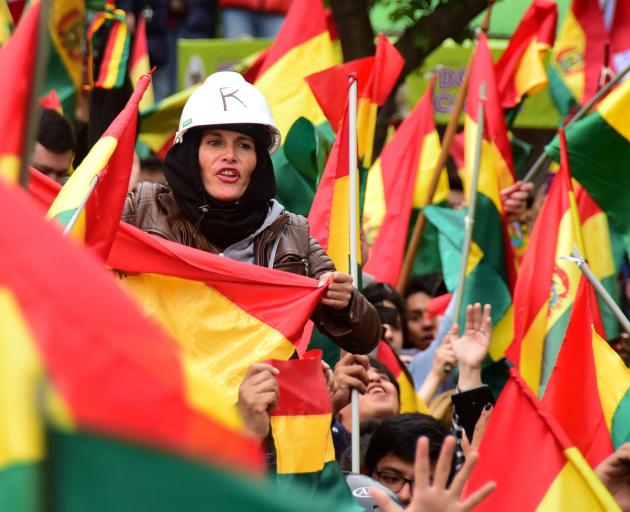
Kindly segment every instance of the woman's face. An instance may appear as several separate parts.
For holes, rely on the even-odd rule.
[[[237,132],[219,129],[208,129],[203,132],[200,143],[198,156],[202,180],[205,189],[214,199],[224,202],[236,201],[242,197],[248,187],[257,162],[253,137]]]

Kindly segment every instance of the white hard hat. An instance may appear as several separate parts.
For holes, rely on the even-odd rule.
[[[174,144],[182,142],[184,134],[191,128],[205,126],[238,124],[261,125],[268,130],[270,138],[268,150],[271,155],[279,147],[281,140],[281,135],[275,124],[268,104],[261,92],[243,78],[239,73],[227,71],[211,74],[201,86],[194,91],[184,106],[175,138]]]

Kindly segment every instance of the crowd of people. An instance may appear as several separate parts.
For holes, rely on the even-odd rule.
[[[327,288],[311,317],[320,333],[342,350],[334,367],[322,364],[332,407],[331,429],[336,461],[347,476],[348,485],[373,488],[366,510],[454,511],[471,509],[492,493],[495,484],[491,481],[464,500],[460,499],[465,484],[479,457],[477,451],[497,400],[481,373],[489,350],[493,328],[489,304],[467,304],[465,325],[458,326],[442,274],[413,275],[401,292],[364,274],[365,287],[358,291],[350,274],[338,271],[318,241],[310,236],[307,219],[286,210],[276,199],[276,180],[271,156],[282,141],[265,97],[239,74],[221,71],[210,76],[189,98],[183,110],[174,143],[163,162],[155,156],[142,161],[135,155],[122,220],[152,235],[230,259],[317,279]],[[151,1],[120,0],[116,6],[125,10],[131,31],[141,14],[146,15],[150,61],[158,68],[153,77],[157,101],[175,92],[176,44],[178,38],[224,38],[275,37],[291,0],[189,0]],[[56,110],[43,108],[29,165],[63,185],[67,180],[77,153],[81,153],[86,135]],[[276,367],[261,361],[249,367],[239,387],[237,405],[246,433],[261,444],[273,466],[274,448],[271,439],[271,415],[280,398]],[[594,470],[624,511],[630,511],[630,444],[626,443]],[[500,199],[509,221],[522,216],[533,223],[547,188],[545,183],[533,194],[533,185],[519,183],[502,191]],[[401,412],[401,384],[388,366],[377,357],[377,345],[382,341],[389,345],[407,372],[419,400],[428,413]],[[351,441],[354,426],[351,399],[353,389],[359,392],[360,448],[359,467],[364,479],[354,483]],[[628,339],[625,333],[610,343],[628,365]],[[630,279],[622,275],[622,306],[627,312],[630,301]],[[461,207],[461,194],[451,206]]]
[[[466,325],[460,330],[454,321],[441,275],[411,276],[403,296],[386,283],[372,282],[360,293],[354,286],[350,275],[337,271],[326,253],[310,235],[307,220],[286,210],[275,198],[276,186],[271,155],[282,141],[266,101],[260,92],[235,72],[219,72],[209,77],[189,99],[183,110],[175,142],[164,160],[163,178],[143,182],[135,168],[122,219],[151,234],[235,260],[308,276],[328,285],[312,317],[318,329],[344,351],[334,369],[324,366],[333,410],[332,429],[336,458],[343,470],[351,471],[350,439],[352,434],[351,390],[359,391],[360,441],[360,469],[375,486],[383,486],[372,495],[381,510],[394,510],[392,500],[411,510],[467,510],[482,500],[494,489],[491,482],[461,504],[458,497],[477,458],[476,452],[497,398],[482,380],[482,364],[487,355],[492,332],[491,306],[478,304],[467,306]],[[275,367],[261,362],[250,367],[240,385],[237,404],[247,432],[269,450],[270,414],[280,399]],[[54,110],[43,110],[31,166],[63,183],[77,145],[72,126]],[[400,413],[400,384],[391,372],[373,353],[382,338],[408,367],[418,396],[432,414]],[[625,510],[630,510],[629,448],[626,444],[597,470]],[[507,211],[517,216],[526,209],[530,188],[517,186],[501,195]]]

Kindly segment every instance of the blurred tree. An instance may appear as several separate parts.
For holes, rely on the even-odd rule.
[[[374,158],[379,154],[386,136],[388,122],[395,110],[394,98],[396,90],[410,72],[417,68],[431,52],[440,46],[445,39],[451,38],[460,41],[470,36],[469,25],[489,4],[490,0],[330,0],[333,16],[341,43],[345,61],[375,54],[374,35],[369,16],[369,10],[376,2],[391,8],[391,21],[405,21],[406,28],[396,42],[396,47],[406,61],[396,88],[379,113],[375,135]]]

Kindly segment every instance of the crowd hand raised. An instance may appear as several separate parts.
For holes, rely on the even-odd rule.
[[[330,281],[328,286],[321,300],[322,304],[336,310],[342,310],[346,308],[350,302],[353,290],[353,284],[352,277],[348,274],[336,271],[334,272],[326,272],[319,277],[320,282]]]
[[[457,361],[453,347],[450,339],[448,336],[436,350],[432,365],[431,371],[439,378],[440,382],[444,380],[452,368],[456,366]]]
[[[464,430],[462,433],[463,435],[461,442],[461,446],[465,459],[473,452],[477,451],[489,422],[493,409],[492,404],[487,404],[482,411],[474,429],[472,440],[470,443]]]
[[[533,183],[518,181],[511,186],[500,191],[500,195],[506,217],[508,222],[512,222],[518,219],[521,214],[525,212],[527,199],[534,188]]]
[[[468,305],[466,311],[466,326],[462,336],[456,335],[459,328],[457,324],[453,325],[449,335],[460,370],[458,385],[461,391],[481,386],[481,366],[488,352],[492,333],[491,306],[487,303],[482,310],[480,303],[473,305]]]
[[[369,361],[368,356],[346,353],[335,366],[333,374],[333,381],[331,397],[333,416],[351,402],[351,390],[356,389],[359,393],[363,394],[367,389],[369,382],[367,371],[369,367]]]
[[[470,454],[462,468],[453,479],[450,487],[447,486],[455,445],[455,438],[449,435],[444,441],[436,467],[432,483],[430,479],[429,444],[426,437],[420,438],[417,445],[415,464],[415,476],[413,497],[405,512],[461,512],[470,510],[486,498],[495,488],[495,482],[489,482],[462,502],[459,497],[478,459],[478,454],[474,452]],[[399,508],[382,490],[372,488],[371,493],[376,504],[385,512],[399,512]]]
[[[630,512],[630,441],[620,446],[617,450],[598,465],[595,472],[608,490],[615,499],[623,512]]]
[[[238,408],[242,416],[246,432],[253,437],[261,441],[268,435],[270,426],[269,414],[277,404],[279,396],[279,387],[275,377],[280,371],[267,363],[259,363],[251,366],[248,370],[239,388]]]

